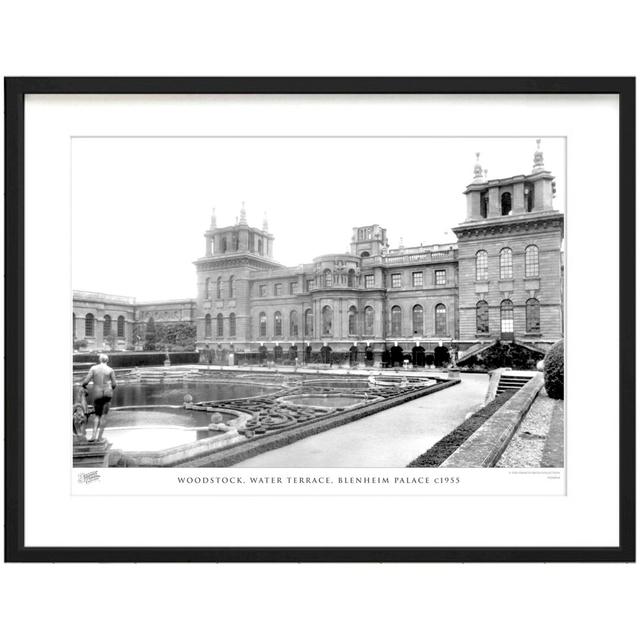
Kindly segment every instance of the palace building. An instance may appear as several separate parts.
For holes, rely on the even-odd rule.
[[[453,229],[458,243],[390,248],[386,229],[376,224],[354,228],[349,252],[320,255],[307,264],[285,267],[274,259],[274,236],[269,233],[266,219],[260,228],[249,225],[244,205],[236,225],[218,227],[214,215],[205,234],[205,255],[195,261],[198,298],[140,305],[129,299],[74,292],[74,330],[77,337],[88,338],[87,329],[92,331],[90,347],[99,348],[105,326],[117,326],[118,345],[124,345],[135,323],[185,321],[196,323],[197,345],[203,360],[227,362],[232,352],[236,363],[272,360],[276,362],[347,362],[363,365],[397,365],[409,360],[415,367],[451,357],[465,358],[500,340],[517,343],[540,354],[563,335],[563,259],[564,215],[553,207],[555,184],[553,175],[545,169],[539,140],[531,174],[487,180],[477,157],[473,181],[466,188],[467,218]]]

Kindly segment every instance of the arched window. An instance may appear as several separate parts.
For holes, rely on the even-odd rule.
[[[277,311],[274,314],[274,335],[277,336],[282,336],[282,316],[281,312]]]
[[[218,313],[216,319],[217,331],[217,335],[218,337],[222,337],[224,335],[223,330],[223,313]]]
[[[502,337],[509,339],[513,338],[514,326],[514,310],[512,301],[508,299],[502,301],[500,306],[501,330]]]
[[[540,332],[540,304],[537,299],[531,298],[526,301],[526,331],[529,333],[536,333]]]
[[[211,338],[212,334],[212,321],[211,316],[210,314],[206,314],[205,318],[204,327],[204,332],[205,338]]]
[[[126,337],[125,336],[125,320],[124,316],[120,315],[117,319],[117,337],[122,338]]]
[[[235,337],[236,333],[236,317],[235,313],[230,313],[229,318],[229,334],[231,337]]]
[[[103,336],[106,337],[110,335],[111,334],[112,326],[112,320],[111,316],[107,314],[107,315],[104,316],[103,323]]]
[[[216,284],[216,298],[220,299],[222,296],[222,278],[220,275],[217,279]]]
[[[348,272],[348,287],[355,287],[356,277],[355,270],[351,269]]]
[[[76,316],[74,312],[72,315],[72,333],[74,340],[76,337]]]
[[[393,306],[391,310],[391,332],[393,336],[398,336],[402,334],[402,309],[398,306]]]
[[[313,313],[311,309],[306,309],[304,316],[304,330],[305,336],[313,336]]]
[[[206,300],[210,299],[211,295],[211,282],[210,278],[206,278],[204,288],[204,296]]]
[[[539,254],[538,247],[534,245],[529,245],[525,250],[525,277],[538,277],[539,273]]]
[[[333,309],[328,305],[323,307],[322,312],[322,335],[332,335]]]
[[[259,315],[259,336],[262,337],[266,337],[267,333],[267,322],[266,313],[262,311]]]
[[[435,308],[435,336],[443,336],[447,335],[447,319],[446,306],[443,304],[438,304]]]
[[[482,218],[487,218],[488,212],[489,199],[487,195],[481,195],[481,199],[480,203],[481,207],[480,213]]]
[[[500,252],[499,256],[499,260],[500,274],[499,276],[501,280],[513,278],[513,265],[512,250],[509,248],[503,248]]]
[[[364,310],[364,335],[374,335],[374,310],[371,306],[367,306]]]
[[[85,337],[94,337],[95,333],[95,319],[93,313],[88,313],[85,317]]]
[[[503,216],[509,215],[512,210],[512,200],[510,192],[504,192],[501,197],[501,212]]]
[[[476,280],[488,280],[488,255],[485,250],[481,250],[476,253]]]
[[[413,331],[413,335],[423,335],[424,331],[424,315],[423,308],[420,304],[413,306],[412,317]]]
[[[298,311],[294,310],[290,312],[290,325],[289,332],[290,336],[294,337],[298,337],[298,317],[297,312]]]
[[[489,306],[487,302],[481,299],[476,305],[476,333],[480,334],[489,333]]]
[[[229,296],[230,298],[234,298],[235,296],[234,283],[234,277],[230,275],[229,284]]]
[[[525,186],[525,192],[527,212],[531,212],[533,209],[535,198],[535,188],[533,184],[527,183]]]
[[[227,238],[223,236],[221,239],[221,249],[222,253],[225,253],[227,250]]]
[[[357,328],[357,308],[354,306],[350,306],[348,312],[348,335],[355,335],[358,333]]]
[[[324,272],[324,287],[329,288],[327,287],[332,287],[333,283],[333,276],[331,270],[327,269]]]

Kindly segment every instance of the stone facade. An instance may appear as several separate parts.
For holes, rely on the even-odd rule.
[[[553,209],[554,177],[544,169],[542,153],[538,148],[534,156],[533,174],[488,181],[482,177],[482,169],[477,162],[474,182],[467,187],[467,219],[454,229],[458,239],[459,317],[459,337],[462,344],[493,342],[498,339],[514,339],[543,349],[563,336],[563,280],[562,245],[564,234],[564,215]]]
[[[134,338],[134,327],[138,327],[138,335],[143,337],[146,323],[152,318],[157,322],[184,322],[193,323],[195,319],[195,300],[191,299],[172,300],[155,302],[137,303],[135,298],[101,293],[75,290],[73,294],[73,339],[79,341],[85,341],[87,345],[80,350],[97,351],[105,349],[114,350],[125,350],[132,347],[139,347]],[[114,344],[109,344],[108,337],[110,333]]]
[[[106,348],[105,339],[109,333],[115,333],[115,340],[114,349],[123,350],[130,344],[136,319],[134,298],[87,291],[73,291],[73,340],[86,341],[85,349],[94,351]]]
[[[237,361],[271,360],[292,362],[349,360],[353,364],[400,363],[407,358],[419,366],[429,361],[439,346],[464,354],[498,339],[518,341],[543,351],[563,335],[563,275],[562,270],[563,214],[553,209],[554,177],[544,169],[542,152],[537,148],[532,173],[498,180],[487,180],[477,159],[473,182],[466,188],[467,219],[453,229],[459,242],[452,244],[389,248],[386,230],[378,225],[354,228],[349,252],[323,255],[296,267],[285,267],[272,258],[274,241],[265,220],[261,228],[248,225],[244,204],[236,225],[218,228],[214,214],[205,235],[205,255],[196,261],[197,299],[138,305],[110,297],[101,302],[73,296],[75,315],[90,312],[103,319],[105,313],[124,314],[126,328],[136,322],[188,320],[197,324],[197,348],[206,360],[225,360],[233,352]]]

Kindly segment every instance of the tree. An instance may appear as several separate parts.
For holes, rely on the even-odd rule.
[[[153,333],[150,332],[149,323],[147,325],[147,331],[145,335],[145,348],[151,350],[194,350],[196,338],[196,327],[190,323],[186,322],[164,322],[166,323],[153,323]]]
[[[144,346],[145,350],[155,350],[156,346],[156,326],[153,317],[150,317],[146,324],[145,331]]]
[[[555,399],[564,399],[564,344],[562,339],[554,344],[544,358],[544,378],[545,388],[549,397]]]
[[[103,340],[104,342],[107,346],[109,351],[113,351],[117,342],[117,338],[115,333],[112,330],[108,335],[104,336]]]

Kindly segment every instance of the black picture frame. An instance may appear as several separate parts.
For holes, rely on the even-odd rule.
[[[635,78],[627,77],[309,77],[226,77],[212,78],[178,77],[26,77],[5,79],[5,509],[5,561],[14,562],[635,562],[635,172]],[[619,492],[619,545],[614,547],[227,547],[80,547],[26,547],[24,536],[25,497],[24,484],[24,342],[24,221],[25,95],[31,94],[574,94],[615,94],[619,97],[620,227],[620,308],[619,399],[620,403]]]

